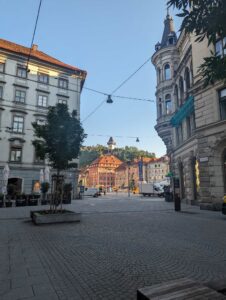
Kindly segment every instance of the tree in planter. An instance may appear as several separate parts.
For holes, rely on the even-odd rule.
[[[64,196],[64,200],[68,203],[70,203],[71,199],[72,184],[70,183],[65,183],[63,187]]]
[[[56,180],[55,184],[56,188],[54,192],[57,197],[54,197],[54,210],[55,212],[60,202],[62,208],[62,190],[63,192],[62,184],[61,175],[60,177],[62,171],[77,166],[72,160],[77,158],[83,141],[86,136],[80,122],[79,121],[76,116],[76,111],[69,113],[67,105],[63,104],[58,104],[53,107],[49,107],[46,123],[45,125],[38,125],[37,123],[33,123],[34,133],[37,139],[32,142],[35,148],[37,156],[42,159],[47,158],[53,168],[57,170]]]
[[[196,41],[200,42],[206,38],[208,39],[208,43],[216,45],[218,42],[219,48],[218,53],[212,52],[212,56],[204,58],[204,63],[200,67],[200,71],[203,78],[205,86],[209,84],[212,84],[218,80],[222,80],[226,82],[226,0],[169,0],[167,5],[176,7],[181,12],[176,15],[183,18],[182,24],[180,30],[184,30],[188,33],[194,33],[197,38]]]

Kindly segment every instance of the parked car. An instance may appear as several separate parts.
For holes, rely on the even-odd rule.
[[[88,196],[97,197],[99,196],[99,190],[96,188],[85,188],[84,195],[84,196]]]

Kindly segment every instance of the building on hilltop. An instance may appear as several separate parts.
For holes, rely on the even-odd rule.
[[[9,163],[10,173],[8,183],[16,186],[18,193],[32,193],[35,187],[39,186],[40,170],[44,168],[48,163],[47,161],[42,161],[36,157],[32,141],[34,139],[33,132],[32,122],[44,123],[47,115],[48,107],[56,105],[58,103],[64,103],[68,105],[70,111],[76,110],[78,118],[80,118],[80,96],[87,72],[80,69],[64,63],[50,56],[39,50],[37,45],[33,45],[31,49],[5,40],[0,39],[0,141],[0,174],[5,164]],[[65,172],[66,181],[72,182],[75,193],[78,174],[77,169],[71,169]]]
[[[215,209],[221,207],[222,198],[226,190],[226,93],[226,87],[224,83],[219,81],[213,85],[203,87],[203,81],[198,72],[198,69],[204,58],[210,56],[212,50],[217,54],[222,56],[225,51],[223,48],[223,41],[218,41],[215,47],[212,45],[208,46],[208,42],[205,38],[202,42],[195,42],[196,37],[191,34],[186,34],[183,30],[177,39],[173,25],[173,19],[167,14],[164,24],[164,30],[161,43],[156,43],[155,52],[151,58],[156,70],[157,84],[156,90],[157,122],[155,128],[161,138],[165,144],[170,158],[170,169],[173,177],[179,180],[180,190],[180,197],[185,202],[192,204],[200,204],[204,207],[214,207]]]

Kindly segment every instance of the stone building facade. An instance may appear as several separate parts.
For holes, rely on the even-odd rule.
[[[147,162],[146,171],[147,175],[145,176],[147,177],[146,179],[148,183],[157,182],[161,182],[169,179],[165,176],[169,174],[169,158],[166,156],[164,156],[160,158],[157,158],[154,160],[148,163]]]
[[[179,182],[179,193],[184,202],[195,204],[200,204],[204,207],[211,207],[215,209],[219,208],[222,202],[222,198],[226,192],[226,86],[221,82],[204,87],[203,81],[198,72],[199,67],[203,61],[203,58],[209,56],[211,50],[216,51],[220,55],[225,55],[226,51],[223,48],[225,41],[218,41],[215,47],[208,45],[207,40],[200,42],[196,42],[194,35],[186,35],[183,31],[177,39],[173,24],[173,20],[168,13],[164,23],[164,31],[161,43],[156,44],[155,52],[152,57],[152,62],[156,68],[157,78],[156,96],[157,108],[157,123],[155,128],[167,147],[167,153],[170,158],[170,169],[175,181]]]
[[[58,102],[67,104],[70,111],[75,110],[77,111],[78,118],[80,118],[80,95],[86,76],[86,72],[75,67],[66,64],[38,50],[38,45],[33,45],[32,49],[20,45],[4,40],[0,39],[0,175],[6,163],[8,163],[10,170],[9,183],[16,185],[18,193],[32,193],[35,185],[39,184],[40,172],[48,163],[47,161],[41,161],[36,157],[32,141],[34,139],[33,132],[32,122],[37,122],[41,124],[45,121],[48,107],[56,105]],[[68,182],[72,182],[75,193],[77,183],[78,173],[77,169],[72,169],[65,172],[65,177]],[[30,57],[28,61],[29,53]]]

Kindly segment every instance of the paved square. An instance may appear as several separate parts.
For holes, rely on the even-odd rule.
[[[182,206],[183,212],[179,213],[174,212],[173,203],[167,203],[160,199],[133,197],[129,198],[120,195],[112,197],[108,196],[96,199],[75,200],[68,208],[82,213],[82,223],[35,226],[30,222],[29,211],[35,207],[7,208],[0,208],[0,252],[0,300],[20,300],[18,299],[37,300],[53,299],[94,300],[136,299],[136,290],[144,286],[182,277],[187,277],[201,282],[220,279],[226,276],[226,217],[219,212],[200,211],[198,207]]]

